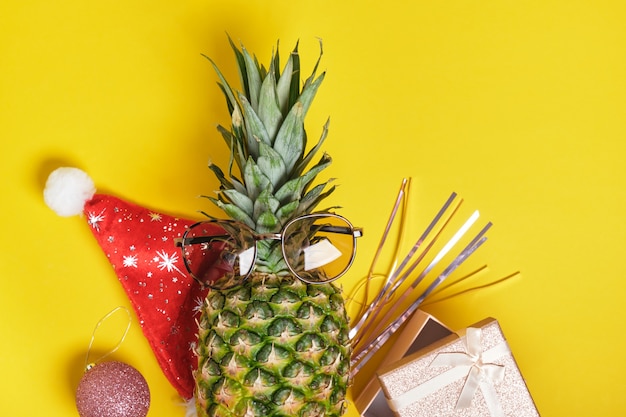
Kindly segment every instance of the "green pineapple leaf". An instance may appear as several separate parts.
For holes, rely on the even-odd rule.
[[[231,203],[242,209],[248,216],[253,217],[253,211],[254,203],[249,197],[233,188],[224,190],[222,192],[230,203]]]
[[[254,110],[246,97],[241,94],[239,96],[244,112],[244,123],[247,135],[245,135],[247,139],[247,146],[249,154],[255,159],[258,158],[258,142],[261,141],[269,145],[270,141],[267,131],[263,123]]]
[[[299,42],[297,42],[290,56],[292,60],[292,73],[289,91],[289,99],[287,109],[291,109],[297,100],[300,94],[300,59],[298,51]]]
[[[317,90],[324,79],[323,74],[311,84],[304,89],[299,99],[290,110],[281,127],[276,137],[274,144],[274,148],[278,153],[282,155],[288,172],[292,172],[297,163],[302,157],[306,143],[306,138],[304,128],[304,119]]]
[[[332,159],[325,153],[319,162],[302,176],[295,178],[285,183],[274,195],[280,200],[282,204],[286,204],[300,198],[300,197],[306,188],[320,172],[331,164]]]
[[[232,114],[235,108],[231,102],[229,98],[228,93],[225,86],[218,82],[218,86],[222,92],[223,94],[228,108],[229,114]]]
[[[263,272],[271,272],[288,271],[288,269],[283,258],[281,245],[274,244],[275,241],[265,240],[258,242],[257,247],[258,252],[257,257],[257,261],[255,265],[257,270]]]
[[[280,228],[280,223],[277,217],[272,213],[267,211],[260,214],[256,222],[252,227],[259,233],[271,233],[276,231]]]
[[[259,145],[259,151],[260,155],[257,161],[257,164],[259,168],[270,181],[272,185],[272,190],[282,185],[287,174],[285,165],[281,156],[271,147],[261,142]]]
[[[301,203],[300,200],[294,200],[280,207],[276,212],[276,216],[279,220],[281,226],[285,226],[286,222],[292,219],[298,211],[298,209]]]
[[[279,54],[280,46],[280,40],[277,40],[276,45],[276,50],[272,52],[272,59],[270,63],[270,72],[274,72],[274,76],[277,81],[280,77],[280,52]]]
[[[259,118],[263,123],[268,135],[269,143],[273,143],[274,139],[283,119],[283,116],[279,106],[278,99],[276,93],[276,79],[272,67],[263,82],[260,93],[258,109],[258,114]]]
[[[262,76],[261,70],[257,61],[253,59],[246,49],[242,46],[242,51],[245,63],[246,74],[247,74],[249,94],[245,94],[250,98],[250,103],[255,111],[256,111],[258,107]]]
[[[255,223],[252,218],[245,213],[242,209],[233,204],[224,202],[219,199],[208,197],[213,203],[221,209],[231,218],[240,222],[242,222],[251,228],[255,229]]]
[[[208,167],[214,174],[220,183],[221,187],[227,189],[235,188],[233,183],[228,179],[226,177],[220,167],[212,163],[210,163]]]
[[[230,150],[231,158],[236,162],[239,169],[241,172],[243,169],[247,156],[246,156],[240,140],[233,133],[222,126],[218,124],[217,129],[221,134]],[[229,171],[230,175],[232,175],[232,162],[229,166]]]
[[[296,102],[285,119],[280,129],[277,134],[274,144],[274,148],[281,156],[285,164],[287,173],[291,173],[295,165],[302,155],[305,147],[305,134],[303,122],[304,116],[302,109],[302,103]]]
[[[246,70],[245,60],[243,54],[235,44],[230,36],[228,36],[228,40],[232,49],[233,49],[235,56],[241,85],[245,94],[249,96],[248,78]]]
[[[279,77],[277,77],[276,93],[278,100],[278,104],[282,114],[286,115],[289,108],[288,106],[289,104],[291,84],[293,72],[294,60],[293,55],[291,55],[288,60],[282,73]]]
[[[244,183],[247,191],[247,195],[254,201],[262,191],[271,187],[271,182],[264,174],[256,164],[252,158],[249,158],[244,168],[243,176],[244,178]]]
[[[305,82],[304,87],[305,88],[313,82],[316,73],[322,58],[323,54],[323,47],[321,39],[319,41],[320,52],[318,58],[314,67],[310,75]]]
[[[315,96],[319,88],[325,77],[325,73],[322,73],[315,81],[311,82],[306,82],[298,101],[302,103],[302,107],[303,117],[306,115]]]
[[[327,119],[326,123],[324,124],[321,136],[317,143],[307,154],[296,166],[292,175],[294,176],[301,175],[317,152],[319,151],[326,138],[328,134],[330,119]]]
[[[277,211],[281,203],[267,190],[263,190],[259,195],[252,205],[254,205],[253,212],[253,219],[256,219],[258,224],[264,213],[273,213]],[[269,227],[275,226],[276,222],[273,218],[272,223],[267,225]]]
[[[209,60],[220,80],[219,86],[222,91],[226,97],[229,104],[229,112],[233,113],[233,109],[238,107],[239,105],[236,100],[234,92],[230,86],[226,79],[218,67],[213,60],[209,57],[203,54],[202,56]]]
[[[329,182],[322,184],[316,186],[309,191],[305,195],[301,200],[299,210],[297,215],[301,215],[312,212],[319,203],[327,198],[334,191],[336,187],[334,185],[325,192],[323,191],[326,187],[330,181]],[[331,210],[329,209],[325,210],[322,211],[327,212]]]

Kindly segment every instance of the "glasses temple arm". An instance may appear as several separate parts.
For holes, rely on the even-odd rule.
[[[212,236],[205,236],[186,238],[175,238],[174,241],[176,247],[181,247],[184,245],[194,245],[213,242],[217,239],[223,239],[228,238],[228,235],[216,235]]]
[[[318,230],[323,232],[343,234],[349,235],[353,235],[355,237],[360,237],[364,234],[362,228],[353,228],[341,226],[321,226]]]

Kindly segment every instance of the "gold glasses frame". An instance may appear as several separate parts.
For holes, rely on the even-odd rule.
[[[265,240],[280,240],[282,255],[287,267],[293,275],[302,281],[309,284],[323,284],[333,282],[345,274],[353,263],[356,253],[356,239],[363,235],[362,228],[353,226],[345,217],[332,213],[312,213],[294,218],[284,225],[280,233],[257,233],[246,224],[233,220],[220,220],[216,219],[198,222],[189,227],[181,238],[174,239],[175,245],[181,248],[183,261],[190,276],[204,287],[223,290],[231,288],[244,282],[253,272],[257,259],[258,249],[257,242]],[[352,250],[349,261],[339,273],[324,281],[315,281],[307,278],[298,273],[291,263],[288,255],[284,237],[286,231],[290,229],[295,223],[307,220],[315,220],[325,218],[337,219],[346,226],[323,225],[318,231],[348,235],[352,235]],[[251,267],[246,274],[241,276],[237,283],[229,286],[213,286],[195,275],[191,264],[186,253],[185,248],[190,245],[208,244],[220,235],[210,236],[190,236],[191,231],[203,224],[226,225],[234,226],[235,230],[248,238],[250,242],[254,242],[250,249],[253,249]]]

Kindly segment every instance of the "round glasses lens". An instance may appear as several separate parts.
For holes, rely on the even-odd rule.
[[[255,240],[252,236],[235,223],[227,222],[203,222],[195,225],[188,230],[183,239],[183,251],[185,264],[195,279],[207,286],[217,289],[224,289],[233,287],[241,283],[251,271],[254,265],[255,251]]]
[[[287,226],[283,234],[284,255],[290,267],[303,281],[311,283],[321,283],[330,281],[342,275],[348,268],[352,261],[354,250],[354,243],[353,228],[345,219],[335,216],[318,216],[299,219]]]

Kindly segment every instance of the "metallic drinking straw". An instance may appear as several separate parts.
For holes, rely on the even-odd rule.
[[[448,266],[409,307],[382,332],[374,341],[369,344],[359,353],[355,355],[351,361],[351,372],[353,376],[365,365],[378,350],[400,327],[417,309],[428,295],[430,294],[456,269],[488,239],[484,236],[492,225],[489,222],[460,253]]]

